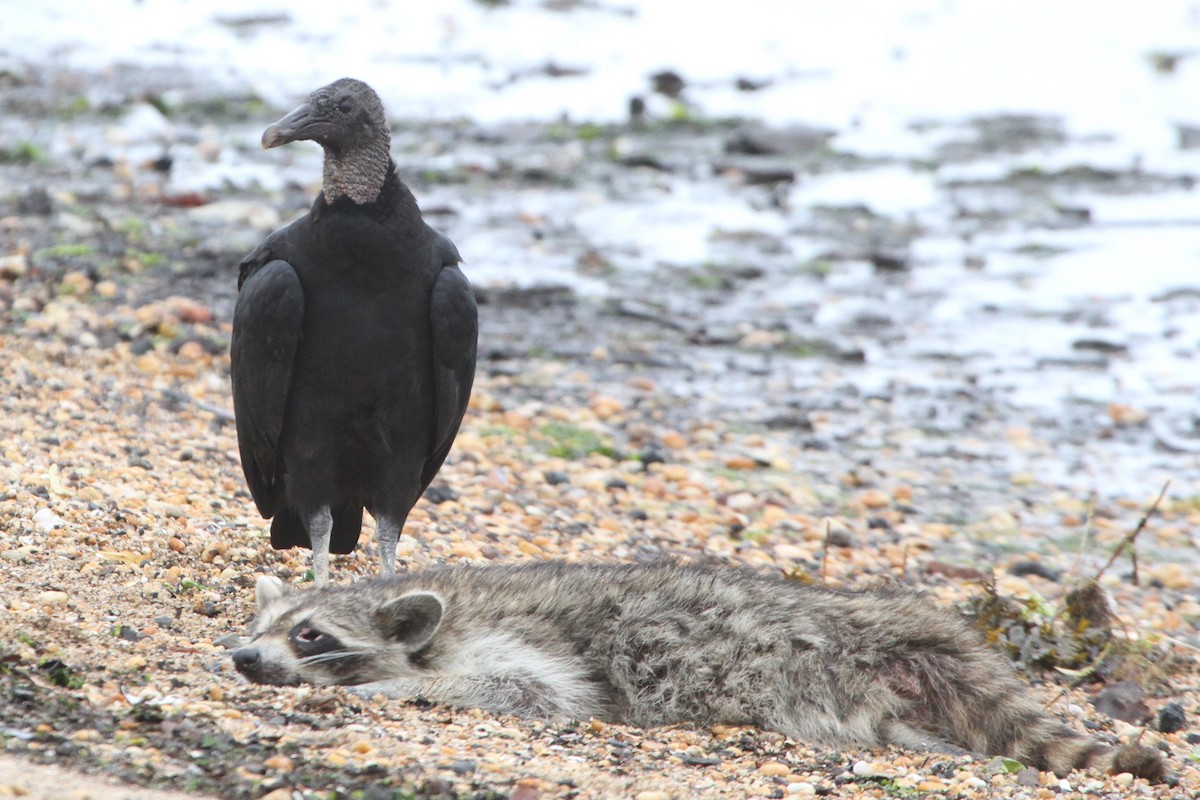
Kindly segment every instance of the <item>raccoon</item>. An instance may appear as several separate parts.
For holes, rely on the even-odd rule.
[[[257,684],[349,684],[360,695],[422,700],[527,717],[601,720],[646,727],[683,722],[753,725],[814,744],[866,748],[890,745],[948,753],[1002,755],[1062,775],[1076,768],[1094,768],[1161,781],[1167,772],[1160,751],[1136,744],[1114,747],[1078,733],[1047,715],[1005,660],[957,615],[907,590],[838,591],[738,570],[662,565],[538,563],[524,565],[443,567],[349,585],[290,592],[268,577],[258,580],[259,613],[244,645],[231,654],[236,671]]]

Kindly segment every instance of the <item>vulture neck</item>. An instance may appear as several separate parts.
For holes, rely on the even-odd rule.
[[[359,206],[375,202],[378,198],[391,169],[390,148],[390,138],[386,134],[351,150],[337,152],[327,149],[324,156],[323,179],[323,193],[328,204],[341,197],[346,197]]]

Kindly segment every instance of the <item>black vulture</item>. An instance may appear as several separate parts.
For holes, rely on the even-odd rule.
[[[315,140],[324,150],[323,189],[306,215],[278,230],[241,262],[231,347],[231,381],[241,462],[253,498],[263,518],[272,518],[271,543],[277,550],[297,546],[312,548],[314,579],[319,584],[328,583],[329,553],[351,553],[359,540],[364,507],[375,517],[382,572],[394,573],[397,539],[412,508],[443,463],[460,426],[474,379],[477,343],[477,307],[453,242],[425,223],[414,196],[398,176],[390,154],[390,134],[380,98],[365,82],[344,78],[313,92],[308,100],[263,132],[264,149],[299,140]]]

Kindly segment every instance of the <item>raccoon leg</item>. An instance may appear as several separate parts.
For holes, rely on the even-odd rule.
[[[314,581],[315,585],[319,587],[327,584],[329,579],[329,562],[330,544],[333,526],[333,518],[329,506],[325,506],[307,518],[305,524],[312,550]]]
[[[466,675],[419,679],[395,679],[369,683],[348,687],[356,694],[367,699],[380,694],[394,699],[419,700],[465,708],[479,708],[493,713],[535,718],[583,719],[603,715],[603,708],[587,685],[582,683],[570,687],[554,686],[534,679],[492,675]]]
[[[884,743],[918,751],[938,753],[945,755],[959,756],[970,755],[970,751],[942,739],[925,731],[907,724],[898,720],[893,719],[884,723],[880,731],[880,738]]]

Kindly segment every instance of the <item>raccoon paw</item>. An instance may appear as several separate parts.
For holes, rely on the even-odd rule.
[[[1166,776],[1167,770],[1165,761],[1161,752],[1154,748],[1138,744],[1130,744],[1118,747],[1113,755],[1111,770],[1113,774],[1127,772],[1137,777],[1144,778],[1153,782],[1162,782]]]

